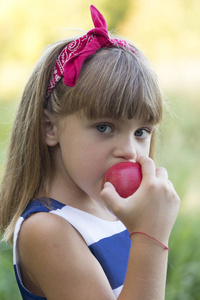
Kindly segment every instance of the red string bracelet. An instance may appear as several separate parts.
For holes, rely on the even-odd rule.
[[[129,234],[129,237],[130,239],[133,234],[142,234],[150,238],[158,243],[163,247],[164,247],[165,250],[169,251],[170,249],[165,245],[158,240],[151,236],[146,233],[142,232],[133,232]]]

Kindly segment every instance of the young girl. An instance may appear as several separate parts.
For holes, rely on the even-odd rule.
[[[74,300],[81,299],[94,300],[129,300],[164,299],[166,278],[169,236],[178,213],[180,200],[168,178],[165,168],[155,168],[153,158],[156,127],[162,116],[162,103],[161,94],[154,74],[142,53],[135,47],[122,40],[109,38],[105,19],[92,5],[91,12],[95,28],[78,39],[58,42],[49,48],[38,63],[25,88],[13,129],[7,165],[1,188],[1,230],[4,234],[4,240],[11,241],[14,233],[14,267],[17,280],[23,299]],[[111,183],[106,183],[102,189],[102,180],[106,170],[115,164],[126,161],[136,161],[141,164],[143,177],[140,187],[133,195],[125,199],[118,195]]]

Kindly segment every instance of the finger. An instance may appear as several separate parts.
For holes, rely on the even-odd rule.
[[[156,169],[156,177],[159,178],[166,179],[167,181],[168,177],[168,173],[166,169],[162,167],[160,167]]]
[[[174,186],[172,182],[169,180],[168,179],[168,183],[172,186]]]
[[[143,156],[142,156],[138,158],[137,161],[141,166],[142,170],[143,179],[146,180],[144,179],[155,178],[156,176],[156,171],[154,162],[151,158]]]
[[[171,190],[175,190],[173,191],[176,192],[173,184],[169,179],[168,182],[169,186],[173,189]]]
[[[116,191],[114,187],[110,182],[106,182],[100,194],[106,206],[115,214],[121,210],[122,199]]]

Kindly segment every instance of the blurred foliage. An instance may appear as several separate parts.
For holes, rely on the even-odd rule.
[[[200,148],[200,132],[198,128],[200,125],[199,115],[200,109],[200,97],[198,91],[193,97],[193,103],[188,95],[180,91],[175,93],[177,94],[168,93],[167,105],[167,109],[165,110],[163,123],[160,128],[159,135],[158,149],[157,154],[158,162],[166,167],[168,171],[170,179],[178,189],[181,198],[187,198],[188,193],[192,190],[200,191],[199,186],[199,178],[200,162],[199,158]],[[196,192],[196,196],[200,201],[200,195]],[[200,202],[197,203],[199,209],[200,207]]]
[[[117,29],[120,24],[124,24],[123,23],[126,17],[130,10],[131,6],[131,0],[123,0],[123,4],[121,0],[110,1],[104,0],[102,3],[102,9],[106,10],[105,11],[105,17],[107,21],[108,19],[108,30],[110,30]]]
[[[0,102],[0,175],[1,175],[6,157],[7,153],[7,148],[9,140],[10,133],[12,128],[12,124],[16,110],[17,104],[13,101],[10,101],[6,102]]]
[[[200,79],[200,45],[199,41],[200,27],[200,20],[199,16],[200,6],[200,0],[112,0],[93,0],[92,2],[103,14],[107,21],[109,29],[134,41],[137,46],[147,54],[160,80],[162,88],[167,96],[167,101],[169,108],[165,113],[163,125],[159,128],[159,141],[157,149],[157,164],[167,168],[169,176],[182,200],[181,211],[171,234],[166,296],[166,300],[200,300],[200,237],[199,233],[200,221],[200,190],[199,179],[200,161],[199,157],[200,149],[200,121],[199,117],[200,107],[199,85]],[[81,29],[90,30],[92,22],[89,11],[90,0],[60,0],[56,1],[50,0],[1,0],[0,5],[0,175],[2,174],[8,143],[8,138],[20,94],[32,68],[44,47],[48,44],[70,35],[77,35]],[[16,285],[12,263],[12,249],[5,243],[0,243],[0,300],[16,299],[21,299]]]
[[[143,49],[147,49],[149,54],[157,60],[169,57],[171,58],[175,56],[187,58],[188,56],[193,57],[195,56],[199,58],[199,52],[200,46],[199,42],[200,22],[199,16],[200,6],[200,0],[162,0],[164,1],[156,0],[140,0],[138,1],[132,1],[134,7],[131,11],[123,25],[122,32],[124,35],[141,45]]]
[[[182,200],[180,212],[172,232],[170,240],[170,247],[167,282],[166,295],[166,300],[200,300],[200,237],[199,233],[200,221],[200,193],[199,178],[200,162],[199,158],[200,148],[200,133],[198,129],[200,126],[199,111],[200,113],[200,97],[198,92],[192,95],[183,93],[181,90],[173,93],[171,92],[168,93],[168,110],[165,112],[163,125],[160,128],[159,140],[157,154],[158,164],[168,168],[169,177]]]
[[[176,79],[184,73],[187,84],[194,81],[194,72],[199,74],[200,59],[199,55],[200,51],[199,35],[200,31],[200,20],[199,16],[200,4],[200,0],[115,0],[111,1],[105,0],[93,0],[92,3],[105,15],[109,29],[134,41],[148,56],[154,64],[161,63],[165,63],[162,73],[162,79],[167,66],[171,64],[178,74],[176,74]],[[69,0],[58,0],[55,7],[55,1],[51,0],[0,0],[0,86],[1,96],[0,100],[5,100],[12,99],[19,95],[34,64],[44,47],[48,44],[65,37],[79,34],[81,29],[87,30],[91,28],[92,22],[89,10],[89,6],[92,0],[74,0],[73,3]],[[187,68],[180,72],[180,68],[187,63],[193,61],[193,67],[192,76],[188,76],[188,72]],[[174,82],[174,76],[169,76],[170,84]]]
[[[199,248],[200,244],[199,231],[198,229],[200,225],[199,214],[199,210],[198,213],[193,212],[188,214],[186,213],[179,216],[171,235],[170,244],[171,252],[169,255],[168,273],[167,280],[166,296],[166,300],[199,300],[200,296],[200,259]]]
[[[3,300],[9,300],[13,299],[14,300],[18,300],[22,299],[20,295],[19,289],[18,289],[15,277],[14,276],[14,271],[12,263],[12,248],[5,243],[0,243],[0,299]]]

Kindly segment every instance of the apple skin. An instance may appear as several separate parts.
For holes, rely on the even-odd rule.
[[[142,175],[141,166],[139,163],[129,162],[122,162],[115,165],[108,169],[104,175],[103,180],[103,185],[107,182],[108,182],[112,183],[115,188],[117,192],[122,198],[126,198],[130,196],[134,193],[136,192],[140,185],[142,180]]]

